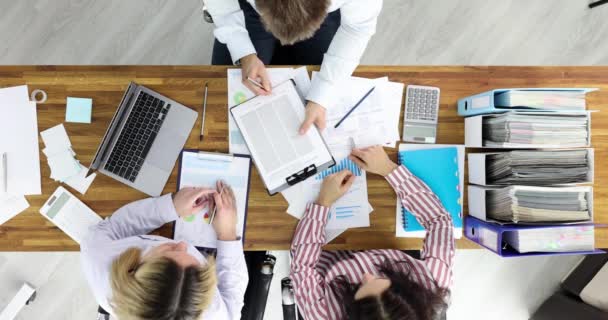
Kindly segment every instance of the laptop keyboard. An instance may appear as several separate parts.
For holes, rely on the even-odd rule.
[[[111,153],[104,167],[104,169],[132,182],[134,182],[154,141],[171,106],[170,104],[165,105],[165,102],[144,92],[140,92],[127,120]]]

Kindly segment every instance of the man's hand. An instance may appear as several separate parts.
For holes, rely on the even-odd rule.
[[[214,194],[215,206],[217,207],[215,216],[213,220],[212,225],[217,235],[218,240],[225,241],[233,241],[237,239],[236,230],[237,217],[236,210],[236,200],[233,191],[229,185],[222,181],[217,181],[216,186],[218,191]]]
[[[300,128],[299,134],[304,135],[310,128],[313,123],[315,124],[320,131],[324,130],[326,126],[326,111],[324,107],[316,103],[309,101],[307,104],[305,114],[305,119]]]
[[[323,181],[319,195],[316,203],[320,205],[325,207],[329,207],[337,200],[345,194],[350,188],[354,181],[355,177],[350,170],[344,170],[328,176]]]
[[[362,170],[381,175],[385,177],[393,171],[398,166],[390,159],[382,147],[377,145],[375,146],[359,149],[356,148],[352,150],[349,159],[356,163]]]
[[[180,217],[188,216],[196,213],[203,209],[204,207],[209,205],[212,200],[213,195],[216,191],[214,189],[204,188],[186,187],[183,188],[173,195],[173,201],[176,211]]]
[[[253,92],[258,95],[269,95],[272,89],[271,86],[270,78],[265,67],[264,63],[258,58],[256,54],[250,54],[240,59],[242,68],[242,80],[243,84]],[[254,84],[247,80],[248,77],[258,82],[262,85],[264,89],[260,88]]]

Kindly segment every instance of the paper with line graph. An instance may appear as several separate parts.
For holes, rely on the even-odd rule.
[[[368,202],[366,173],[347,158],[347,154],[342,154],[342,158],[336,157],[337,163],[335,166],[317,174],[315,177],[310,178],[283,192],[283,195],[290,204],[287,211],[291,215],[300,219],[304,213],[307,204],[315,201],[319,193],[323,179],[327,176],[345,169],[349,169],[356,177],[352,186],[346,194],[336,201],[336,202],[331,208],[328,218],[326,229],[342,229],[360,227],[366,227],[370,225],[369,214],[372,210]]]

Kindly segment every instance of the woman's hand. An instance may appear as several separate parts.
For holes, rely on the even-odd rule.
[[[393,171],[398,165],[388,158],[388,156],[381,146],[374,146],[360,149],[354,148],[348,158],[357,164],[360,168],[368,172],[378,174],[385,177]]]
[[[214,189],[206,188],[186,187],[183,188],[173,195],[173,201],[176,211],[180,217],[185,217],[196,213],[203,209],[204,207],[209,205],[212,200],[213,195],[216,191]]]
[[[256,54],[250,54],[240,59],[242,68],[242,81],[245,86],[257,95],[269,95],[272,90],[270,79],[264,64],[257,56]],[[247,79],[248,77],[255,81],[257,81],[262,85],[264,89],[260,88],[252,83]]]
[[[216,183],[218,191],[214,195],[214,204],[216,207],[215,217],[213,219],[212,225],[217,235],[218,240],[225,241],[232,241],[237,240],[236,229],[237,218],[236,207],[236,200],[233,191],[229,185],[222,181]]]
[[[328,176],[323,181],[319,195],[316,203],[322,206],[326,207],[330,207],[337,200],[345,194],[350,188],[355,180],[355,176],[348,170],[344,170]]]

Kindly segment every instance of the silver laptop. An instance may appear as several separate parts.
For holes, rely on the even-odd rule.
[[[159,196],[167,181],[182,149],[197,118],[197,113],[187,107],[144,87],[131,82],[128,87],[106,132],[94,157],[90,170],[97,170],[104,174],[151,196]]]

